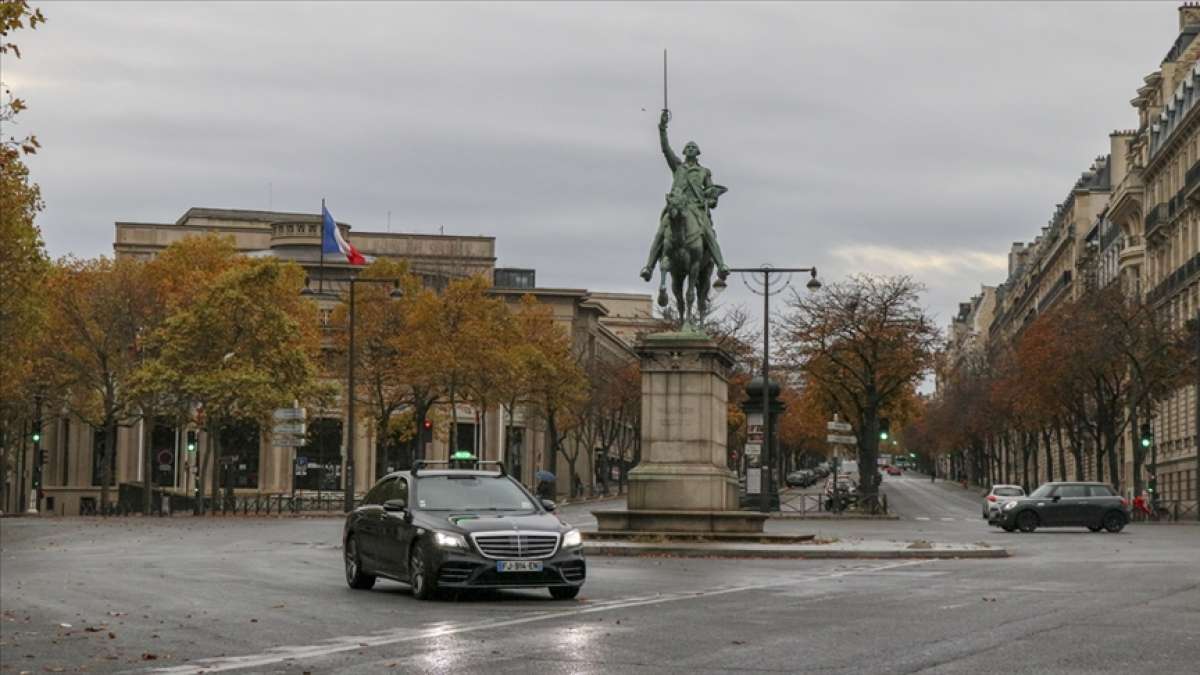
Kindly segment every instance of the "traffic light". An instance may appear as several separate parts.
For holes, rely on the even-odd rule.
[[[190,454],[195,453],[197,446],[197,432],[193,430],[187,431],[186,451]]]
[[[40,431],[35,431],[32,433],[31,438],[32,442],[36,444],[40,442],[41,438]]]
[[[880,440],[888,440],[890,436],[890,420],[887,418],[880,418],[880,427],[879,436]]]
[[[1143,448],[1150,448],[1153,444],[1153,434],[1151,426],[1149,423],[1142,423],[1140,427],[1140,443]]]

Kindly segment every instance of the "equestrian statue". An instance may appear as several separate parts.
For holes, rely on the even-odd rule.
[[[709,296],[714,268],[722,283],[728,274],[714,230],[711,213],[727,189],[712,182],[711,171],[699,163],[700,149],[696,143],[689,141],[683,148],[683,161],[671,150],[666,129],[671,114],[664,108],[658,125],[662,152],[673,177],[646,265],[641,271],[642,279],[650,281],[656,264],[660,270],[660,286],[657,300],[660,307],[667,307],[666,276],[670,272],[676,311],[681,327],[694,327],[704,320],[709,308]]]

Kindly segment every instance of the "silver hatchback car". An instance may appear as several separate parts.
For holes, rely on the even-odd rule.
[[[997,519],[1005,503],[1025,496],[1025,491],[1021,486],[999,484],[993,486],[984,499],[982,507],[982,517],[990,523]]]

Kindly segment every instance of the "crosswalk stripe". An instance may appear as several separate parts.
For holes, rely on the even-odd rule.
[[[917,517],[914,519],[921,521],[928,521],[931,519],[928,517]]]

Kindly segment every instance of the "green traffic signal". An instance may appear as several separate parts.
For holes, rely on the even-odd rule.
[[[191,453],[195,453],[196,447],[195,443],[191,442],[190,441],[187,445],[187,452]]]
[[[1151,439],[1147,438],[1142,438],[1141,441],[1141,445],[1146,448],[1149,448],[1151,445]]]
[[[40,442],[41,438],[41,436],[40,432],[34,432],[32,435],[32,440],[35,444],[36,443]]]
[[[886,431],[881,431],[880,434],[880,439],[883,440],[888,440],[890,434]]]
[[[475,456],[469,451],[465,451],[461,450],[453,453],[450,459],[456,461],[475,461]]]

